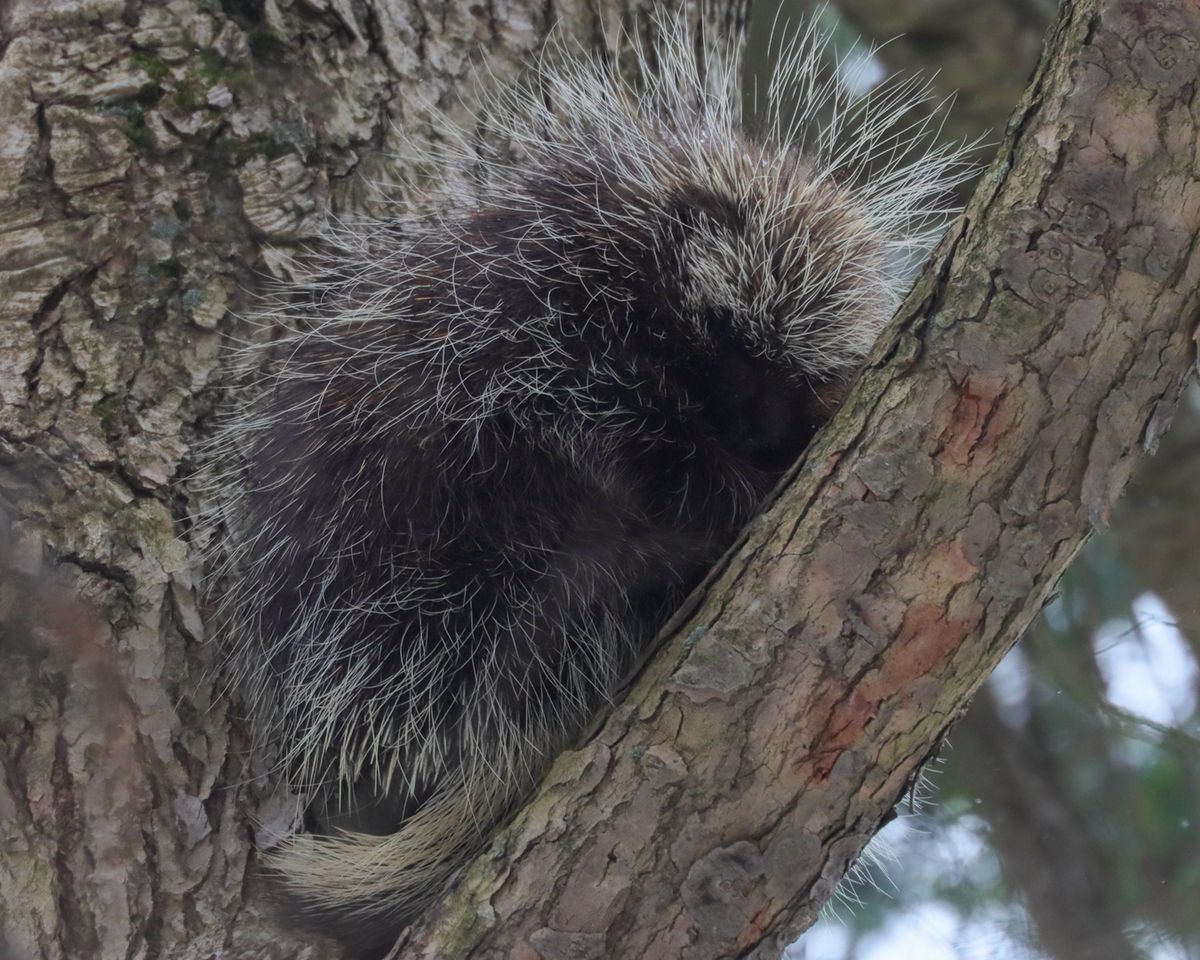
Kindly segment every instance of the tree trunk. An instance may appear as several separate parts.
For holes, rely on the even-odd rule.
[[[384,199],[367,185],[401,178],[416,145],[463,115],[481,76],[508,77],[541,46],[554,22],[592,48],[648,14],[645,0],[425,5],[394,0],[249,0],[244,2],[112,0],[0,1],[0,529],[0,956],[22,960],[106,960],[329,956],[329,951],[287,940],[269,922],[254,868],[255,844],[286,829],[295,808],[250,755],[247,734],[198,611],[196,545],[190,541],[189,447],[213,409],[226,344],[255,334],[235,316],[252,308],[254,287],[311,236],[326,210],[371,212]],[[733,31],[745,13],[741,0],[711,3],[708,16]]]
[[[768,957],[813,914],[980,680],[1017,635],[1093,522],[1104,517],[1137,454],[1162,428],[1192,357],[1200,267],[1200,160],[1195,156],[1200,12],[1184,0],[1090,0],[1069,5],[1002,151],[971,211],[917,289],[844,412],[806,458],[806,464],[595,739],[559,760],[544,790],[474,867],[441,913],[410,934],[405,957]],[[0,543],[6,568],[0,586],[0,762],[0,949],[19,959],[329,957],[329,949],[290,942],[270,926],[254,871],[254,844],[286,828],[294,809],[256,763],[197,610],[185,453],[215,401],[223,334],[249,335],[229,312],[246,308],[261,267],[282,269],[276,250],[302,244],[325,208],[370,210],[379,203],[361,184],[385,179],[470,96],[473,59],[505,78],[540,45],[554,17],[591,46],[645,12],[634,0],[589,4],[424,7],[376,0],[170,4],[80,0],[56,6],[26,0],[0,12],[0,345]],[[745,10],[710,3],[709,15],[735,25]]]

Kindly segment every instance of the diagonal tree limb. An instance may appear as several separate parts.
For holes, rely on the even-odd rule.
[[[807,453],[792,481],[720,567],[623,702],[589,743],[560,757],[543,786],[433,913],[406,934],[396,952],[406,960],[775,957],[784,941],[806,926],[984,678],[1022,632],[1094,525],[1104,522],[1136,459],[1154,446],[1194,365],[1200,290],[1200,7],[1187,0],[1079,0],[1065,5],[997,157],[963,217],[920,279],[841,413]]]

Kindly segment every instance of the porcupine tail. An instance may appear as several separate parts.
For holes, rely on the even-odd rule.
[[[495,823],[503,817],[520,793],[519,784],[487,775],[463,780],[423,806],[402,824],[397,832],[380,835],[348,831],[319,835],[304,833],[291,835],[269,858],[267,867],[283,881],[285,912],[294,916],[300,926],[320,930],[344,943],[347,955],[358,960],[377,960],[387,955],[401,930],[443,890],[449,877],[477,852]]]

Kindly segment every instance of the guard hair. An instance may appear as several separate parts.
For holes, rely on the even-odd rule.
[[[353,957],[378,957],[448,882],[620,685],[667,617],[725,549],[833,410],[911,281],[911,272],[952,215],[951,189],[970,171],[960,149],[936,145],[940,109],[922,80],[900,79],[856,95],[825,69],[825,38],[810,26],[781,55],[762,118],[743,122],[736,44],[695,35],[681,17],[658,20],[653,44],[635,43],[632,71],[554,40],[522,83],[486,102],[475,119],[501,147],[483,151],[465,131],[435,151],[426,165],[450,170],[409,206],[426,211],[330,226],[320,260],[275,296],[260,322],[286,332],[240,359],[259,378],[245,403],[225,417],[208,458],[233,466],[211,484],[218,507],[201,528],[225,531],[234,546],[216,573],[217,621],[255,714],[258,741],[279,758],[278,774],[306,803],[305,823],[268,860],[300,924],[342,938]]]

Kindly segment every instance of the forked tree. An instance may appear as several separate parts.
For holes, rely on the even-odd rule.
[[[638,681],[584,744],[560,757],[540,790],[397,949],[402,958],[774,957],[809,922],[995,663],[1019,636],[1093,526],[1102,524],[1138,457],[1154,445],[1193,366],[1200,291],[1200,8],[1186,0],[1080,0],[1065,3],[1034,75],[966,212],[940,245],[838,416],[806,453],[788,483],[675,620]],[[48,5],[20,0],[0,10],[0,497],[1,743],[0,919],[5,955],[23,959],[327,957],[329,948],[288,939],[271,924],[255,852],[286,828],[295,808],[250,746],[242,709],[204,629],[189,450],[210,424],[231,342],[254,334],[244,319],[261,279],[313,236],[325,212],[381,212],[381,194],[367,187],[416,163],[410,147],[466,113],[481,63],[497,83],[514,76],[554,25],[594,47],[650,12],[627,3],[426,7],[389,0],[164,4],[87,0]],[[730,33],[746,19],[743,5],[707,4],[711,28]]]

